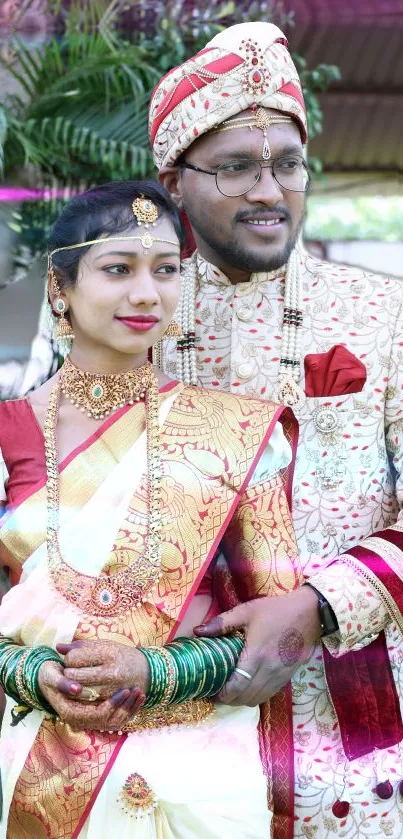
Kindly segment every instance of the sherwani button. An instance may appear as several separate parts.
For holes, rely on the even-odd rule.
[[[247,379],[251,378],[254,374],[254,370],[252,364],[247,362],[243,362],[236,366],[236,373],[239,378],[243,379]]]
[[[238,319],[244,322],[251,321],[253,314],[253,310],[251,306],[247,304],[241,304],[236,310],[236,314]]]

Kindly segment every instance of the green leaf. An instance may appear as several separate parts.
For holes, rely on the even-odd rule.
[[[0,104],[0,175],[3,176],[4,166],[4,145],[6,140],[8,124],[7,115],[3,107]]]

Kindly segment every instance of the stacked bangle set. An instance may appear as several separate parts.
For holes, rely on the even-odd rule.
[[[24,647],[14,644],[10,639],[0,636],[0,683],[5,693],[12,697],[18,704],[27,706],[27,708],[35,708],[45,711],[54,715],[54,710],[40,694],[38,684],[38,675],[41,665],[47,661],[54,661],[63,665],[63,660],[57,652],[50,647],[42,646],[31,648]]]
[[[147,659],[150,671],[149,687],[144,708],[152,708],[158,705],[168,705],[179,704],[191,699],[212,697],[217,694],[234,671],[244,643],[242,634],[236,633],[232,635],[219,638],[179,638],[163,647],[139,648]]]
[[[191,699],[207,698],[217,695],[234,671],[244,643],[242,634],[237,632],[231,635],[219,638],[178,638],[163,647],[139,648],[149,663],[149,687],[144,708],[153,708],[157,706],[177,705]],[[47,661],[54,661],[63,665],[63,660],[57,652],[50,647],[44,646],[29,648],[14,644],[9,638],[0,635],[0,684],[6,693],[20,705],[30,710],[34,707],[56,717],[54,709],[49,705],[40,693],[38,678],[40,666]]]

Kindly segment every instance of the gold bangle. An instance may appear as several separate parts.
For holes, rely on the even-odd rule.
[[[168,677],[167,682],[162,699],[160,704],[165,706],[169,704],[177,684],[177,669],[173,658],[165,648],[166,647],[159,647],[158,650],[166,662],[167,668],[167,673]]]
[[[41,706],[34,700],[24,683],[23,676],[23,670],[25,662],[32,650],[28,649],[20,658],[16,666],[15,681],[20,697],[29,707],[38,709],[39,710],[43,710]]]

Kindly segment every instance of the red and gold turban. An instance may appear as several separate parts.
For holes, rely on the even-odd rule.
[[[177,159],[196,139],[228,119],[255,105],[277,110],[294,118],[299,127],[303,143],[307,138],[307,128],[305,107],[298,74],[289,52],[287,41],[280,29],[271,23],[258,22],[234,25],[215,36],[204,49],[178,67],[170,71],[159,83],[155,89],[151,100],[149,121],[150,139],[156,166],[160,169],[164,166],[174,165]]]

